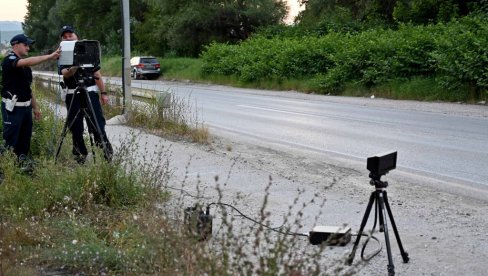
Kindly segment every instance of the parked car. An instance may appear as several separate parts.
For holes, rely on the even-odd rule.
[[[160,69],[160,64],[158,60],[154,57],[150,56],[138,56],[131,58],[130,62],[131,66],[131,77],[135,79],[145,78],[150,79],[154,79],[158,78],[161,74]]]

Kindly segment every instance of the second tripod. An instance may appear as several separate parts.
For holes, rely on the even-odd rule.
[[[381,181],[379,177],[375,177],[373,176],[370,182],[370,184],[375,186],[375,191],[371,193],[365,214],[364,214],[358,234],[351,253],[345,262],[349,265],[352,264],[358,245],[372,208],[373,204],[375,204],[375,222],[373,227],[373,231],[376,224],[376,217],[379,216],[379,231],[384,232],[388,258],[388,275],[391,276],[395,274],[394,269],[394,265],[393,263],[387,223],[387,214],[393,228],[394,232],[404,263],[408,263],[409,259],[408,254],[403,248],[397,228],[389,205],[386,188],[389,184],[385,181]]]

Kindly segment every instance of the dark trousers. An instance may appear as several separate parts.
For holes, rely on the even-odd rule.
[[[5,103],[1,102],[1,109],[3,121],[3,138],[5,142],[5,146],[8,148],[12,148],[15,154],[18,156],[23,155],[21,154],[27,155],[29,151],[31,142],[33,121],[32,116],[32,106],[25,107],[15,106],[12,112],[6,110]]]
[[[66,105],[68,109],[68,117],[67,115],[68,124],[71,124],[70,130],[72,134],[73,147],[72,152],[75,156],[86,156],[88,153],[83,137],[84,127],[83,119],[86,119],[89,132],[94,136],[95,143],[99,148],[103,149],[102,141],[105,142],[106,148],[107,146],[109,156],[105,155],[105,159],[110,160],[113,150],[105,131],[105,124],[106,124],[99,98],[98,93],[92,92],[86,92],[90,99],[93,110],[93,114],[88,102],[83,102],[84,100],[81,94],[66,94]],[[100,134],[97,129],[94,121],[98,122],[98,126],[100,127]],[[87,111],[86,114],[80,110],[83,107]]]

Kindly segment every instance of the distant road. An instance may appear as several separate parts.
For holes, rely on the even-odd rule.
[[[131,81],[134,87],[170,92],[176,96],[187,99],[198,109],[198,117],[212,130],[221,134],[232,136],[248,137],[262,141],[269,145],[277,145],[305,151],[310,151],[329,156],[340,156],[347,159],[365,161],[367,157],[391,150],[398,150],[398,159],[397,168],[410,172],[441,178],[460,183],[468,183],[488,186],[488,105],[471,105],[415,102],[411,101],[394,101],[378,99],[322,96],[285,92],[275,92],[211,85],[153,81]],[[112,78],[111,82],[120,83],[120,79]]]

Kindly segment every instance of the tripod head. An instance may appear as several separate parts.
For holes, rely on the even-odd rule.
[[[94,73],[100,70],[100,66],[95,66],[97,67],[79,67],[77,71],[76,70],[75,78],[77,81],[77,85],[79,90],[82,90],[81,89],[95,84],[95,80],[98,80],[99,78],[94,76]]]
[[[370,185],[375,186],[376,189],[383,189],[387,187],[388,186],[388,182],[386,181],[381,181],[381,176],[383,175],[379,175],[379,176],[372,173],[370,173],[369,176],[371,178],[370,181]]]

